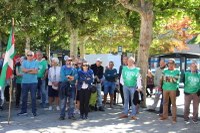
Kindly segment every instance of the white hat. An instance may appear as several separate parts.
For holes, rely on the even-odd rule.
[[[59,59],[57,57],[53,57],[51,60],[56,62],[58,64],[59,63]]]
[[[102,61],[99,57],[98,59],[97,57],[96,62],[102,62]]]

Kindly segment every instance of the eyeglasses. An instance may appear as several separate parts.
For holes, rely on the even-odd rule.
[[[168,62],[168,64],[175,64],[172,62]]]
[[[88,67],[88,65],[81,65],[84,67]]]
[[[31,54],[26,55],[29,57],[34,56]]]
[[[66,60],[69,61],[73,61],[71,60]]]

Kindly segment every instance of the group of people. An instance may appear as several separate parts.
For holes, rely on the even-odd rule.
[[[110,108],[113,108],[116,90],[116,83],[119,77],[117,71],[114,67],[114,62],[110,61],[104,72],[104,67],[101,65],[102,61],[98,58],[95,63],[90,66],[87,61],[81,59],[77,60],[69,57],[65,58],[65,63],[60,67],[59,59],[56,57],[51,58],[51,62],[50,66],[40,50],[35,53],[32,51],[28,51],[25,57],[21,57],[19,62],[15,65],[15,78],[16,88],[15,92],[16,102],[16,108],[19,108],[21,102],[21,111],[17,114],[18,116],[27,115],[27,104],[29,92],[30,91],[31,100],[32,104],[32,115],[37,117],[36,100],[41,98],[40,106],[43,108],[48,108],[48,110],[53,110],[54,104],[56,105],[56,110],[60,111],[60,115],[59,119],[64,121],[65,117],[66,108],[68,111],[68,119],[76,119],[74,114],[77,109],[80,114],[80,119],[88,119],[88,111],[93,110],[105,111],[107,100],[108,92],[110,97]],[[95,92],[91,92],[90,87],[95,86],[96,90]],[[102,89],[103,88],[104,95],[102,99]],[[94,102],[90,102],[93,96]]]
[[[65,63],[60,67],[59,59],[56,57],[51,58],[51,63],[49,66],[47,59],[45,59],[41,51],[37,51],[34,57],[34,52],[28,51],[25,57],[21,57],[15,68],[16,74],[16,106],[18,109],[21,100],[21,110],[18,114],[19,116],[27,114],[27,109],[28,93],[30,90],[30,94],[32,103],[32,112],[33,116],[37,116],[36,99],[41,99],[41,107],[53,110],[54,101],[56,106],[56,110],[60,111],[60,120],[64,120],[66,116],[66,108],[68,111],[68,119],[76,119],[74,114],[75,110],[80,111],[80,119],[88,119],[88,115],[89,111],[94,110],[104,111],[107,106],[107,96],[109,92],[110,100],[109,107],[112,108],[115,102],[117,81],[119,80],[119,91],[121,95],[123,107],[123,112],[120,116],[120,118],[128,118],[130,108],[132,111],[130,115],[132,120],[137,120],[136,116],[139,109],[139,105],[142,100],[143,94],[142,77],[141,79],[140,68],[136,66],[134,58],[124,56],[118,73],[114,66],[114,62],[111,60],[105,70],[100,59],[97,59],[95,63],[91,65],[86,61],[81,59],[77,60],[69,57],[65,58]],[[180,71],[175,68],[175,59],[169,59],[167,65],[164,60],[160,60],[160,65],[156,70],[154,75],[149,70],[147,76],[147,88],[150,88],[151,93],[147,93],[147,96],[151,96],[154,90],[155,94],[154,103],[148,109],[148,111],[155,111],[161,95],[162,95],[160,107],[160,120],[164,120],[168,119],[168,115],[172,114],[172,122],[176,123],[177,120],[176,115],[176,98],[179,86],[180,76]],[[185,98],[184,119],[187,123],[189,120],[190,104],[193,99],[193,122],[197,124],[198,116],[198,110],[200,90],[200,75],[197,69],[197,64],[194,60],[190,66],[190,71],[185,72],[183,77],[184,85],[185,83],[184,90]],[[91,89],[95,86],[95,92],[91,92]],[[103,88],[104,95],[102,99],[101,93]],[[172,106],[172,113],[171,111],[171,104]]]
[[[183,75],[182,79],[181,78],[181,72],[175,68],[175,60],[173,59],[169,59],[167,65],[164,60],[160,60],[160,66],[156,69],[154,77],[154,83],[155,95],[154,102],[148,109],[148,111],[155,111],[161,95],[162,95],[159,113],[160,113],[160,120],[166,120],[168,119],[168,115],[172,115],[172,123],[176,123],[177,122],[177,118],[176,114],[177,110],[176,103],[176,97],[180,95],[179,86],[180,80],[181,80],[183,81],[184,85],[184,120],[187,124],[189,122],[190,106],[192,100],[193,102],[193,115],[192,119],[193,123],[197,123],[198,119],[198,108],[199,104],[200,88],[200,75],[197,68],[197,63],[196,61],[192,61],[190,65],[190,70],[189,70],[182,74]],[[172,113],[171,110],[171,104],[172,106]]]

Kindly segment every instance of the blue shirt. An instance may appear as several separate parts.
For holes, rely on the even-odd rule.
[[[24,73],[23,74],[22,79],[22,83],[38,83],[37,74],[36,72],[36,74]],[[33,60],[32,61],[24,60],[22,64],[22,70],[23,68],[28,69],[38,69],[38,65],[39,66],[37,61]]]
[[[117,75],[117,71],[114,67],[113,69],[106,69],[104,75],[105,79],[110,82],[116,82]]]
[[[76,84],[75,83],[78,78],[78,74],[76,69],[72,67],[66,67],[66,65],[64,65],[63,67],[62,65],[60,76],[61,74],[61,82],[64,82],[69,81],[67,77],[65,76],[73,76],[74,78],[74,80],[69,82],[72,84]]]

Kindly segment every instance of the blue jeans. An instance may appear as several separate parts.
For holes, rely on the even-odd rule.
[[[21,112],[27,112],[27,107],[28,93],[30,90],[32,105],[32,113],[36,113],[36,95],[37,83],[22,83],[22,103]]]
[[[109,92],[110,95],[114,94],[115,86],[116,86],[115,82],[104,81],[104,95],[107,95]]]
[[[96,84],[97,92],[97,107],[101,107],[102,106],[102,102],[101,89],[102,88],[101,83],[97,83],[99,84]]]
[[[128,115],[129,102],[129,98],[131,98],[131,102],[132,106],[131,107],[132,109],[131,116],[135,116],[136,114],[136,109],[134,104],[133,103],[134,95],[136,88],[137,87],[131,87],[123,86],[124,100],[124,109],[123,113],[127,115]]]
[[[70,95],[62,94],[59,95],[60,99],[60,103],[61,111],[60,115],[61,117],[65,117],[65,112],[67,101],[67,99],[69,99],[69,103],[68,116],[69,117],[73,116],[74,114],[75,102],[74,104],[75,94],[75,86],[70,86],[72,87],[70,93]]]
[[[42,78],[40,82],[38,82],[38,86],[40,91],[41,97],[42,106],[45,106],[45,104],[47,100],[46,96],[47,97],[46,81],[45,78],[43,81]]]

